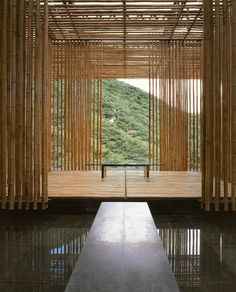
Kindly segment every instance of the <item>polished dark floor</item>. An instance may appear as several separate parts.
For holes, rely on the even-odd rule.
[[[96,214],[95,212],[79,214],[66,214],[42,212],[33,215],[29,211],[22,214],[10,212],[0,213],[0,291],[15,292],[53,291],[57,292],[64,291],[86,239],[88,233]],[[211,291],[215,292],[222,291],[227,292],[236,291],[236,214],[211,214],[201,213],[192,215],[186,214],[173,215],[176,210],[166,212],[159,212],[151,208],[158,231],[181,291]]]
[[[178,286],[164,249],[148,206],[146,202],[103,202],[100,207],[89,233],[86,244],[81,253],[79,260],[76,264],[74,270],[67,286],[65,292],[109,292],[113,291],[120,292],[129,292],[133,291],[138,292],[154,292],[158,291],[163,292],[180,292]]]
[[[227,292],[236,291],[236,216],[224,214],[213,215],[209,214],[187,215],[154,215],[154,219],[161,239],[181,291],[191,292],[200,291],[218,292],[222,291]]]
[[[51,291],[59,292],[64,290],[79,256],[82,248],[84,246],[89,229],[94,219],[94,215],[48,215],[42,213],[36,216],[26,215],[22,217],[18,214],[11,219],[10,215],[0,216],[0,291],[9,292],[20,292]]]

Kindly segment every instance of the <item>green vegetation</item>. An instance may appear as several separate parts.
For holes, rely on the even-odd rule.
[[[148,145],[149,103],[149,98],[148,93],[130,85],[115,79],[108,79],[103,81],[103,161],[111,163],[140,163],[148,161]]]

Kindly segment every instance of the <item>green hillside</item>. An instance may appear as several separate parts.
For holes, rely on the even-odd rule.
[[[120,162],[134,162],[139,163],[148,161],[148,126],[149,120],[148,116],[149,110],[149,97],[147,93],[135,87],[115,79],[108,79],[103,81],[103,162],[111,162],[115,163]]]

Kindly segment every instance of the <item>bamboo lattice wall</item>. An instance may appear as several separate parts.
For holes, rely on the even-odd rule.
[[[1,45],[1,74],[0,119],[1,117],[0,130],[0,161],[1,169],[0,173],[1,191],[0,189],[2,209],[4,209],[8,206],[12,210],[16,205],[20,210],[24,204],[26,209],[30,208],[31,203],[35,210],[39,202],[42,203],[42,208],[46,208],[47,204],[48,142],[48,82],[48,5],[47,1],[26,1],[14,0],[10,1],[4,0],[0,2],[1,8],[1,29],[0,33]]]
[[[204,58],[202,63],[203,73],[203,111],[202,134],[202,204],[206,210],[214,209],[218,211],[223,202],[224,211],[235,210],[235,186],[236,182],[235,177],[235,135],[236,131],[235,116],[235,75],[232,70],[235,70],[235,16],[236,12],[235,7],[235,1],[231,3],[225,0],[214,2],[208,0],[204,2]],[[220,199],[223,194],[223,201]]]
[[[103,56],[102,52],[103,48],[102,42],[98,41],[65,41],[67,42],[54,41],[52,52],[52,99],[51,103],[52,115],[52,151],[53,155],[52,160],[52,166],[53,170],[86,170],[97,169],[101,163],[102,159],[102,70]]]
[[[0,64],[0,191],[2,208],[22,208],[23,204],[28,209],[32,205],[35,210],[40,201],[45,209],[47,205],[47,176],[50,169],[91,169],[90,164],[100,165],[102,158],[101,144],[102,140],[101,126],[102,78],[149,78],[150,102],[149,154],[151,163],[162,162],[165,166],[161,169],[176,170],[202,170],[202,207],[208,210],[212,209],[219,210],[222,202],[225,210],[235,210],[236,158],[236,7],[235,0],[209,0],[196,2],[190,0],[182,2],[129,0],[123,1],[113,0],[104,2],[89,0],[74,1],[44,0],[1,0],[0,5]]]
[[[159,42],[150,42],[150,67],[149,86],[150,90],[149,113],[149,156],[151,164],[161,163],[160,170],[180,171],[195,170],[200,170],[200,133],[201,75],[200,57],[201,55],[201,42],[177,41],[163,41]]]

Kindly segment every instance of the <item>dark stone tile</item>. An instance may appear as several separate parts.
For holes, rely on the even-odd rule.
[[[95,219],[95,224],[91,229],[88,238],[90,241],[90,243],[103,243],[101,242],[108,243],[122,243],[124,239],[124,222],[117,217],[111,218],[113,217],[104,218],[106,217],[101,216]]]
[[[173,274],[169,268],[169,263],[166,256],[163,252],[162,246],[157,247],[157,244],[149,244],[145,243],[141,244],[125,244],[124,251],[124,259],[125,257],[123,274],[124,284],[124,291],[170,291],[179,291]]]
[[[84,248],[83,252],[80,257],[75,267],[65,291],[82,291],[86,292],[97,291],[102,291],[106,292],[115,291],[122,291],[122,281],[123,245],[122,243],[116,244],[91,244],[88,242]]]

